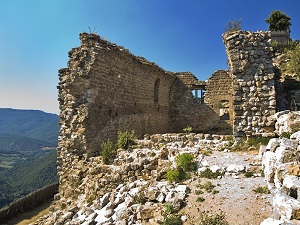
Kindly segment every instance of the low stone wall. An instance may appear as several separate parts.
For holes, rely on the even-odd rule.
[[[57,183],[45,187],[33,192],[28,195],[13,202],[8,206],[1,209],[0,212],[0,221],[4,221],[14,217],[38,205],[42,203],[47,200],[51,199],[58,191],[58,185]]]

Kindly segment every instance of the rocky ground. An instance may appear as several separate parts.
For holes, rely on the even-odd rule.
[[[197,224],[197,221],[201,220],[201,212],[214,215],[219,214],[222,212],[225,214],[225,218],[229,224],[244,225],[257,225],[272,214],[272,207],[270,203],[270,194],[256,193],[253,191],[259,187],[265,187],[266,183],[261,175],[261,161],[258,152],[251,152],[247,153],[243,152],[227,152],[213,151],[211,155],[205,156],[202,162],[209,168],[213,170],[219,169],[221,171],[226,173],[222,176],[215,179],[199,178],[199,175],[194,176],[192,182],[188,181],[184,183],[190,187],[191,191],[186,200],[187,206],[180,211],[183,215],[187,215],[188,220],[185,224]],[[208,192],[198,184],[205,184],[210,181],[215,186],[213,189],[217,193]],[[198,201],[199,197],[204,199],[203,203]],[[202,190],[203,194],[199,194],[199,190]],[[252,175],[251,177],[245,177],[248,175]],[[253,172],[253,176],[249,171]]]
[[[157,224],[167,217],[166,209],[169,204],[176,211],[175,215],[180,215],[184,225],[200,224],[201,218],[221,214],[229,224],[242,225],[258,225],[266,218],[272,214],[269,194],[255,193],[254,189],[266,186],[262,173],[261,160],[257,151],[239,152],[231,152],[225,148],[229,141],[224,136],[166,134],[164,135],[154,135],[138,141],[138,145],[131,150],[119,150],[113,165],[109,166],[111,172],[103,174],[99,173],[99,163],[97,158],[92,160],[93,164],[88,164],[89,170],[77,191],[82,193],[76,200],[66,199],[65,204],[60,200],[55,204],[64,204],[65,209],[55,210],[50,214],[41,218],[32,224],[70,224],[101,224],[105,225],[112,224]],[[174,166],[176,157],[184,152],[194,155],[197,169],[191,173],[191,177],[185,181],[169,184],[162,175],[169,168]],[[101,189],[101,195],[95,199],[89,200],[91,191],[99,183],[95,182],[101,180],[97,176],[108,180],[108,176],[113,177],[124,174],[124,170],[129,182],[120,183],[112,192]],[[214,178],[204,178],[203,171],[210,171]]]
[[[201,134],[161,134],[146,136],[141,140],[136,140],[136,145],[129,149],[118,149],[116,156],[109,165],[104,165],[101,157],[92,157],[87,160],[77,159],[68,160],[67,168],[60,181],[60,193],[55,196],[55,201],[49,209],[50,213],[33,222],[34,225],[91,225],[95,224],[102,225],[138,225],[142,224],[151,225],[163,224],[168,225],[174,224],[195,225],[231,224],[238,225],[273,225],[300,224],[300,166],[299,162],[300,142],[300,132],[293,133],[300,129],[300,112],[287,112],[276,113],[276,133],[281,138],[272,138],[265,147],[260,146],[260,151],[245,142],[241,142],[233,145],[232,136]],[[168,171],[178,171],[178,157],[185,153],[193,156],[195,163],[193,170],[183,181],[167,182]],[[181,223],[163,223],[169,217],[180,219]],[[208,219],[219,219],[222,223],[207,222]],[[262,163],[264,167],[264,174],[262,170]]]

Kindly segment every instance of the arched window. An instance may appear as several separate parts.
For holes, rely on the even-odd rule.
[[[155,81],[154,88],[154,102],[157,103],[159,99],[159,91],[160,79],[159,78]]]

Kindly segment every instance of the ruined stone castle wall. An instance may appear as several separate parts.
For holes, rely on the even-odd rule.
[[[169,124],[170,120],[169,111],[170,106],[169,101],[169,96],[170,88],[176,78],[174,75],[168,73],[153,63],[151,63],[140,57],[136,57],[123,48],[103,40],[97,35],[84,33],[80,35],[81,43],[81,47],[72,49],[69,53],[70,59],[68,63],[68,68],[60,70],[60,82],[59,89],[60,93],[59,97],[61,110],[61,120],[60,145],[61,149],[68,148],[68,152],[80,156],[84,155],[91,156],[100,151],[101,142],[108,140],[106,139],[115,140],[117,135],[117,131],[134,130],[137,136],[147,133],[164,133],[169,131]]]
[[[208,79],[206,88],[205,97],[204,99],[206,104],[208,104],[215,112],[217,114],[220,116],[220,119],[225,120],[229,123],[228,124],[232,125],[233,120],[232,93],[232,86],[233,80],[228,71],[222,70],[218,70]]]
[[[193,132],[208,133],[212,132],[222,134],[232,134],[227,131],[232,129],[228,125],[223,123],[223,121],[220,121],[219,115],[207,104],[195,104],[190,88],[180,79],[176,79],[170,90],[170,106],[171,104],[170,113],[170,119],[171,131],[176,132],[182,132],[183,128],[190,126],[193,128]]]
[[[259,136],[265,133],[272,135],[274,128],[274,123],[270,118],[276,111],[276,106],[274,82],[274,71],[272,63],[272,50],[269,43],[270,39],[270,34],[265,32],[256,32],[239,31],[231,33],[227,33],[223,35],[223,40],[225,44],[230,72],[233,79],[233,100],[234,122],[233,127],[235,136]]]

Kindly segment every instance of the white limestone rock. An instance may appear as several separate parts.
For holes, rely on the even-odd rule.
[[[287,223],[282,222],[284,221],[274,219],[272,218],[268,218],[264,220],[260,225],[282,225]]]
[[[277,138],[274,138],[270,139],[266,147],[267,152],[268,151],[275,152],[276,148],[280,146],[280,140]]]
[[[291,140],[295,140],[299,142],[297,143],[300,143],[300,131],[296,131],[298,132],[293,133],[290,137]]]
[[[176,185],[178,186],[174,189],[178,192],[181,193],[186,193],[187,189],[187,186],[185,185]]]
[[[215,173],[216,173],[216,172],[221,170],[221,167],[217,165],[214,165],[209,167],[212,172]]]
[[[240,172],[244,172],[246,167],[243,165],[229,164],[231,165],[227,166],[226,171],[229,172],[233,172],[235,173]]]
[[[297,200],[291,197],[281,193],[276,193],[273,198],[273,205],[279,212],[281,216],[281,219],[287,221],[295,219],[298,220],[300,219],[300,202]]]
[[[269,186],[270,189],[270,185],[274,185],[274,179],[276,164],[276,157],[274,152],[268,151],[263,155],[262,164],[264,168],[264,173]]]
[[[163,201],[164,203],[165,197],[166,197],[164,193],[161,192],[157,197],[156,199],[157,201],[162,203]]]

